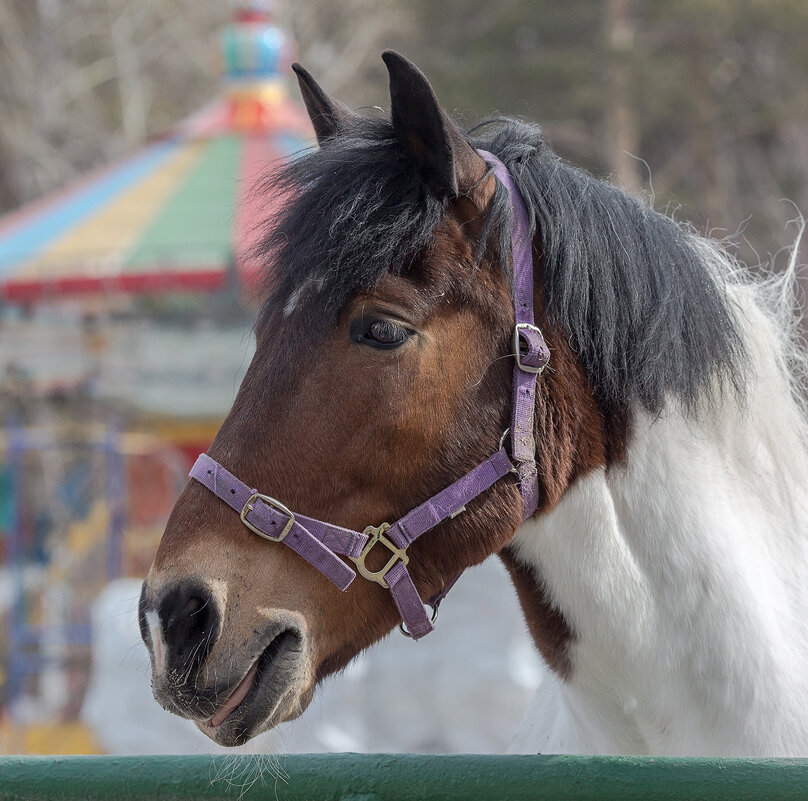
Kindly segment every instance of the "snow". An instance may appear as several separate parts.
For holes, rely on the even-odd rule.
[[[509,578],[498,560],[493,559],[465,574],[442,605],[437,630],[417,644],[395,632],[374,648],[357,658],[344,672],[324,682],[304,716],[248,743],[241,751],[264,753],[344,751],[431,752],[504,752],[545,670],[529,638]],[[148,657],[138,631],[137,610],[140,581],[120,578],[108,585],[93,605],[93,668],[81,715],[109,754],[175,753],[213,753],[222,751],[190,723],[163,710],[151,697]]]

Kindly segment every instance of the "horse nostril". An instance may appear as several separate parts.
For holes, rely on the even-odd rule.
[[[197,582],[183,582],[165,594],[158,608],[159,617],[162,624],[167,654],[167,665],[169,669],[180,669],[190,674],[192,668],[197,668],[202,664],[218,638],[221,618],[221,614],[216,601],[207,587]]]
[[[205,603],[204,599],[197,596],[193,596],[186,601],[184,608],[180,612],[180,616],[192,617],[197,614],[204,611]]]

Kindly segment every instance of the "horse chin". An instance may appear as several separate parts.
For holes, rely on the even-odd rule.
[[[216,743],[228,747],[242,745],[255,736],[272,728],[281,723],[298,717],[308,705],[313,694],[313,690],[307,658],[298,632],[290,629],[283,632],[265,649],[213,715],[205,720],[195,719],[196,726]]]
[[[198,729],[219,745],[227,747],[234,747],[243,745],[256,736],[269,730],[282,723],[293,720],[300,716],[308,706],[313,695],[313,689],[307,689],[297,692],[284,693],[288,696],[282,704],[269,699],[264,709],[266,716],[262,718],[260,711],[257,715],[249,711],[232,715],[217,727],[210,726],[208,721],[194,721]],[[256,704],[260,706],[260,701],[256,699]],[[266,706],[271,707],[267,711]]]

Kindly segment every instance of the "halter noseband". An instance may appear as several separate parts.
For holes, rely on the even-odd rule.
[[[205,453],[199,456],[189,475],[238,512],[244,525],[257,535],[273,542],[282,542],[304,558],[344,592],[357,574],[338,555],[351,558],[361,576],[389,589],[403,622],[402,631],[417,640],[433,630],[438,606],[460,574],[424,605],[407,570],[409,559],[406,549],[413,541],[445,520],[463,512],[467,504],[508,473],[517,473],[523,503],[522,520],[532,515],[538,504],[538,479],[535,458],[534,417],[537,377],[549,361],[550,354],[540,330],[534,325],[532,248],[525,205],[506,167],[491,153],[479,149],[479,153],[493,168],[494,173],[510,194],[513,215],[512,244],[515,318],[514,343],[515,358],[511,428],[512,457],[508,456],[502,443],[499,450],[475,468],[392,524],[367,527],[362,533],[294,513],[277,500],[250,488]],[[389,558],[381,570],[371,572],[366,565],[367,555],[378,545],[390,552]],[[427,614],[426,606],[432,607],[432,615]]]

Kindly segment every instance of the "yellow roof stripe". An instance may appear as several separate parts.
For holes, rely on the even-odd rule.
[[[45,250],[20,267],[14,278],[47,279],[80,274],[86,276],[116,275],[121,272],[127,255],[142,233],[200,158],[207,142],[192,141],[182,145],[171,158],[83,223],[71,229]]]

